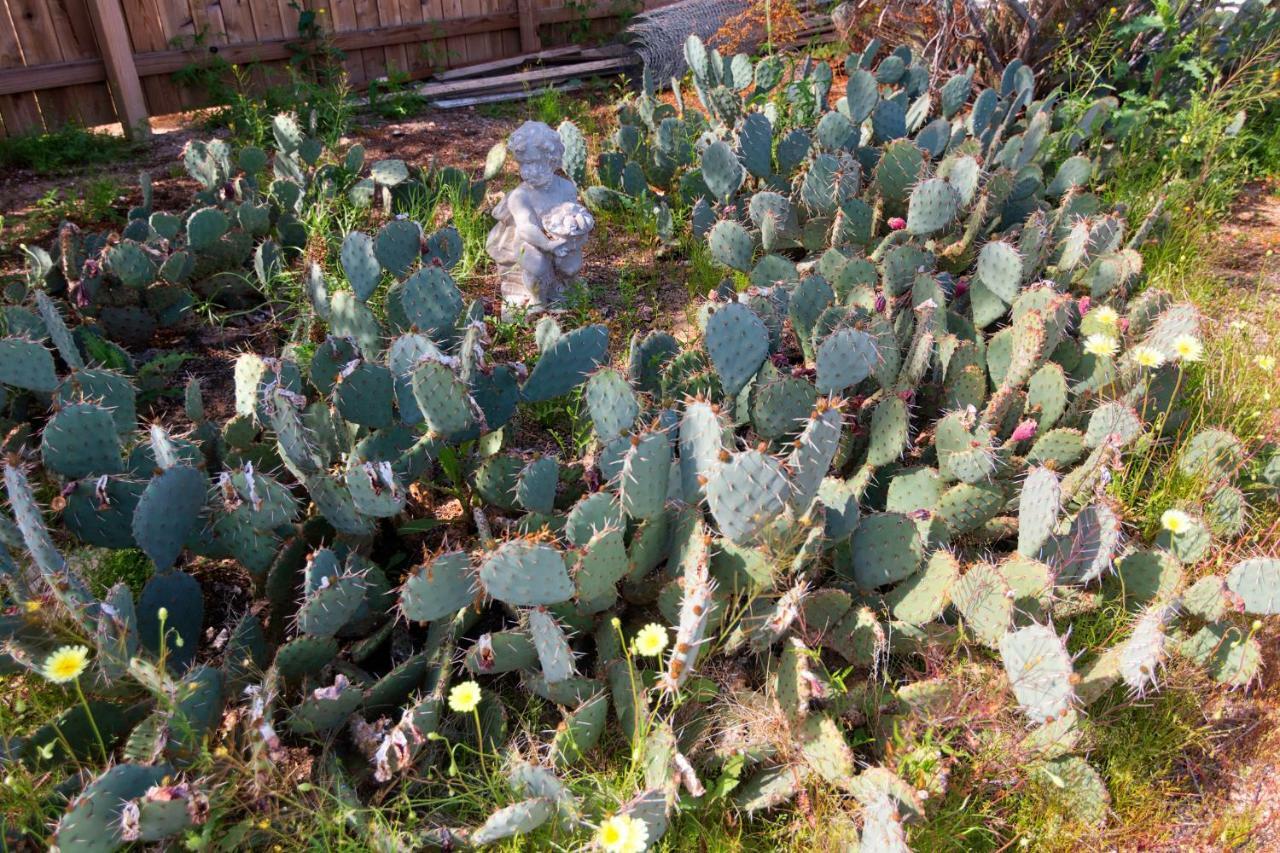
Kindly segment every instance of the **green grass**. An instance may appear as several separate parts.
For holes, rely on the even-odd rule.
[[[69,125],[59,130],[43,133],[0,138],[0,167],[26,169],[42,174],[70,172],[90,166],[114,163],[137,153],[140,147],[124,138]]]
[[[140,594],[143,586],[154,570],[150,559],[141,551],[135,548],[118,550],[108,549],[94,549],[90,552],[85,552],[85,576],[94,595],[100,598],[113,586],[118,583],[123,583],[128,586],[136,599]]]

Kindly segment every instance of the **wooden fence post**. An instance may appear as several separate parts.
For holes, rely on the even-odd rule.
[[[533,5],[533,0],[517,0],[521,51],[525,54],[535,53],[541,51],[541,43],[537,28],[536,10]]]
[[[141,140],[149,137],[151,131],[147,106],[135,64],[129,33],[119,0],[89,0],[88,7],[118,114],[126,137],[132,140]]]

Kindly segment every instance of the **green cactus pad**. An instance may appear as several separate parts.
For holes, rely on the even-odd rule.
[[[151,766],[129,763],[124,763],[111,768],[89,784],[79,796],[72,800],[66,813],[59,819],[53,838],[60,849],[77,853],[109,852],[122,846],[124,842],[119,819],[121,811],[127,802],[142,796],[153,786],[159,784],[172,769],[163,764]]]
[[[579,762],[600,740],[607,720],[608,704],[608,692],[600,692],[565,716],[552,742],[551,756],[554,766],[563,768]]]
[[[196,656],[203,626],[204,600],[202,589],[197,581],[186,573],[177,571],[163,571],[152,576],[143,588],[137,604],[138,632],[143,646],[158,657],[163,646],[170,668],[176,672],[184,670]],[[165,620],[160,619],[161,610],[165,611]]]
[[[851,541],[852,574],[859,587],[870,590],[906,579],[917,572],[924,560],[924,545],[914,521],[909,517],[896,513],[874,513],[862,517]]]
[[[332,686],[313,690],[291,709],[288,724],[291,730],[299,734],[323,734],[346,724],[351,715],[360,707],[364,698],[362,691],[351,685],[344,676],[338,674]]]
[[[585,383],[584,395],[597,437],[606,442],[629,432],[634,425],[640,409],[634,393],[626,379],[620,372],[610,367],[594,372]]]
[[[422,267],[405,280],[398,294],[398,299],[405,318],[411,326],[428,334],[438,341],[446,340],[452,335],[463,306],[463,298],[454,280],[443,267],[431,265]]]
[[[755,450],[748,450],[734,455],[714,467],[705,488],[707,501],[713,516],[726,538],[737,544],[746,544],[782,511],[791,488],[780,463],[773,457]]]
[[[872,373],[880,362],[880,355],[875,338],[865,332],[851,328],[844,328],[826,336],[817,348],[816,358],[817,372],[816,384],[819,392],[825,394],[839,393],[859,383]]]
[[[608,329],[603,325],[593,325],[576,329],[560,337],[552,344],[545,348],[521,389],[521,398],[528,402],[540,402],[553,399],[567,393],[579,384],[606,359],[608,347]]]
[[[41,454],[45,467],[70,480],[84,477],[119,473],[123,468],[116,423],[108,409],[88,403],[78,403],[63,407],[47,423],[41,435]]]
[[[57,388],[58,384],[53,358],[48,349],[38,342],[19,338],[0,338],[0,385],[43,393],[51,393]]]
[[[701,158],[702,176],[708,188],[717,201],[724,203],[730,202],[741,186],[746,174],[740,162],[730,146],[722,141],[715,141],[704,150]]]
[[[554,604],[569,600],[574,592],[562,554],[549,545],[521,540],[513,540],[501,544],[484,559],[479,569],[479,580],[485,594],[500,601],[517,606],[534,606]]]
[[[713,226],[708,235],[708,242],[712,256],[717,262],[729,268],[744,272],[751,271],[755,247],[755,243],[747,229],[732,219],[722,219]]]
[[[445,362],[431,358],[425,358],[413,369],[411,383],[414,399],[427,425],[434,434],[444,437],[460,435],[475,424],[475,405],[466,386]]]
[[[1023,711],[1033,723],[1042,724],[1057,718],[1071,709],[1076,700],[1073,684],[1073,670],[1071,658],[1061,638],[1056,635],[1051,627],[1035,624],[1006,633],[1000,641],[1000,652],[1014,693]]]
[[[166,469],[152,478],[139,500],[132,520],[133,536],[138,545],[154,562],[158,570],[167,569],[175,563],[185,544],[196,532],[201,522],[200,516],[205,504],[207,481],[203,474],[191,467],[177,466]]]
[[[653,431],[632,436],[629,442],[630,446],[624,454],[617,484],[617,489],[621,505],[628,516],[638,519],[650,518],[660,513],[663,509],[668,492],[668,480],[671,469],[672,455],[671,443],[665,431]]]
[[[769,340],[767,329],[758,315],[745,305],[735,302],[717,308],[707,321],[704,340],[708,354],[727,396],[736,396],[755,373],[768,354]]]
[[[959,195],[948,181],[938,178],[934,178],[922,182],[913,189],[910,195],[907,216],[907,230],[914,235],[929,236],[945,229],[955,220],[959,212],[961,199]]]
[[[960,566],[955,557],[942,549],[932,554],[924,570],[910,577],[894,588],[886,598],[894,617],[912,625],[922,625],[940,618],[950,601],[951,590],[960,576]]]

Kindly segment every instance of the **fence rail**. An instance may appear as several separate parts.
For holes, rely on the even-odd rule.
[[[325,34],[325,43],[342,50],[348,79],[358,88],[395,70],[420,79],[443,69],[502,59],[565,42],[568,28],[595,28],[659,2],[640,0],[604,0],[587,4],[561,0],[307,0],[305,8],[293,0],[0,0],[0,137],[54,129],[70,124],[97,125],[119,121],[134,133],[145,133],[148,117],[209,105],[209,92],[175,80],[175,73],[216,63],[255,65],[254,80],[263,86],[280,77],[280,66],[294,56],[300,11],[313,11]]]

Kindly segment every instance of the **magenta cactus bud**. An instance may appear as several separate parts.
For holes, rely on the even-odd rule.
[[[897,392],[900,399],[906,403],[911,404],[914,398],[915,393],[914,389],[908,389]]]
[[[1129,319],[1121,317],[1118,321],[1118,327],[1122,333],[1127,333],[1129,326]]]
[[[888,219],[887,223],[890,229],[894,231],[898,231],[906,228],[906,220],[901,217],[892,217]]]
[[[1087,314],[1091,305],[1091,298],[1088,296],[1081,296],[1078,302],[1078,310],[1081,315]]]
[[[875,300],[875,310],[877,313],[885,311],[886,306],[886,300],[883,294],[877,294]]]
[[[962,296],[967,292],[970,286],[970,282],[968,278],[960,278],[955,285],[954,292],[957,297]]]
[[[1029,419],[1023,421],[1017,425],[1011,436],[1011,440],[1015,442],[1019,442],[1027,440],[1033,437],[1036,433],[1038,425],[1035,420]]]

